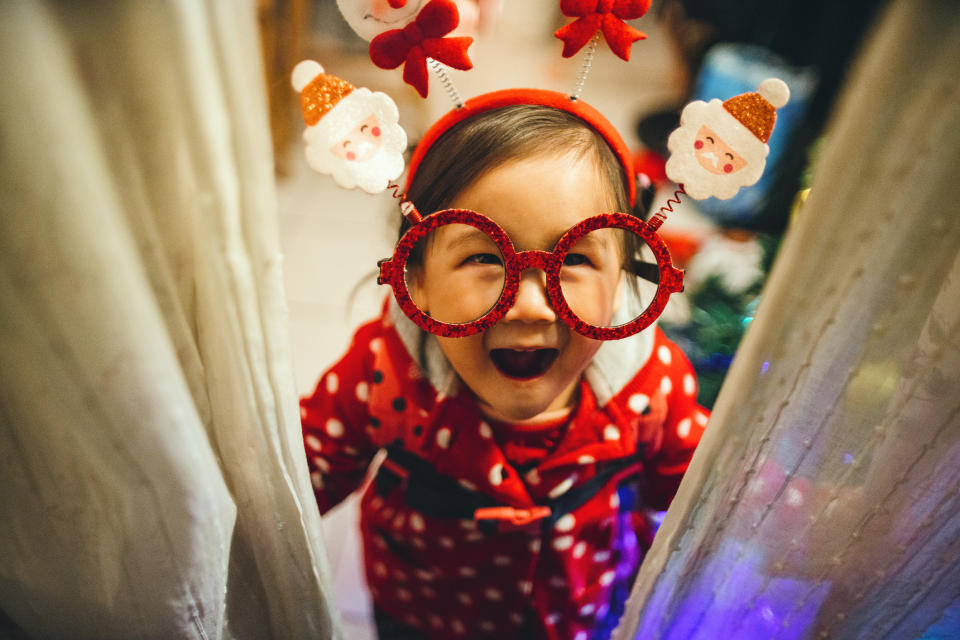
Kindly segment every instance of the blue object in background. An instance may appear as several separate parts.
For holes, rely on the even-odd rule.
[[[790,89],[790,101],[777,112],[777,120],[768,145],[770,149],[763,175],[755,185],[741,189],[736,196],[728,200],[709,198],[697,203],[698,208],[721,225],[727,226],[748,225],[761,211],[775,179],[778,162],[787,153],[805,153],[804,149],[788,149],[791,134],[803,117],[817,84],[817,73],[811,69],[800,69],[791,66],[764,47],[750,44],[725,44],[714,45],[706,55],[698,73],[691,100],[709,101],[715,98],[724,101],[734,96],[754,91],[765,78],[774,77],[782,79]]]

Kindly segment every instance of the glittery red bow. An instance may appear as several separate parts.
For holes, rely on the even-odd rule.
[[[564,41],[563,57],[571,57],[587,44],[598,31],[602,30],[607,43],[616,55],[625,60],[629,60],[632,43],[648,36],[627,24],[623,20],[635,19],[644,15],[650,7],[650,0],[561,0],[561,10],[564,15],[579,19],[557,30],[554,35]]]
[[[459,14],[453,0],[431,0],[419,13],[413,21],[401,29],[390,30],[377,36],[371,41],[369,49],[371,59],[379,68],[392,69],[404,64],[403,79],[417,90],[422,97],[426,98],[428,85],[427,64],[428,57],[454,68],[466,70],[473,66],[465,52],[474,39],[467,37],[443,38],[459,24]]]

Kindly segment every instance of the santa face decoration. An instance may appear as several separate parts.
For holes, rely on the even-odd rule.
[[[416,17],[428,0],[337,0],[338,8],[352,29],[362,38],[369,41],[378,35],[390,30],[402,28]]]
[[[771,78],[762,82],[757,91],[737,96],[724,102],[714,99],[709,102],[695,101],[686,106],[681,115],[680,127],[669,136],[668,145],[671,155],[666,165],[667,176],[673,181],[682,185],[685,192],[695,199],[714,197],[727,200],[737,194],[740,188],[755,184],[762,175],[769,150],[767,143],[776,119],[776,109],[785,105],[789,98],[789,89],[780,79]]]
[[[303,136],[307,144],[305,152],[308,163],[315,171],[331,175],[342,188],[360,188],[370,193],[378,193],[387,188],[388,184],[402,173],[404,166],[403,155],[407,142],[406,134],[398,123],[398,111],[396,105],[386,94],[362,88],[357,89],[342,79],[323,73],[323,67],[314,61],[308,60],[298,64],[292,75],[292,84],[301,94],[301,106],[307,126]]]

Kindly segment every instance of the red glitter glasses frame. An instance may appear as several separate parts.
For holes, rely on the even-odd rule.
[[[598,340],[617,340],[636,334],[652,324],[662,312],[670,295],[683,289],[683,272],[673,266],[668,249],[656,231],[662,219],[658,216],[648,222],[624,213],[605,213],[585,219],[564,233],[552,251],[533,250],[517,252],[505,231],[489,218],[469,209],[447,209],[433,213],[411,226],[398,243],[392,258],[379,261],[378,284],[389,284],[402,310],[423,330],[442,337],[465,337],[484,331],[498,322],[515,303],[522,272],[527,269],[538,269],[545,272],[547,301],[562,321],[579,334]],[[505,282],[500,297],[486,314],[470,323],[454,324],[441,322],[420,311],[409,294],[404,275],[407,261],[416,244],[435,229],[448,224],[465,224],[476,228],[488,235],[498,247],[504,260]],[[618,228],[633,232],[643,238],[655,256],[659,274],[657,293],[642,314],[628,323],[613,327],[599,327],[583,322],[570,308],[561,291],[560,271],[567,253],[579,239],[588,233],[602,228]]]

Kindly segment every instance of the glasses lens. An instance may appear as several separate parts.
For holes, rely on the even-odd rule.
[[[486,234],[473,226],[462,224],[447,224],[433,230],[417,243],[406,262],[405,273],[406,285],[411,297],[418,308],[433,319],[448,324],[465,324],[481,318],[493,308],[504,289],[505,277],[504,259],[496,243]]]
[[[642,237],[630,231],[617,228],[601,228],[588,233],[574,243],[564,258],[560,273],[561,290],[568,305],[575,315],[588,324],[605,328],[620,326],[631,322],[643,313],[655,297],[659,282],[659,271],[654,254]]]

